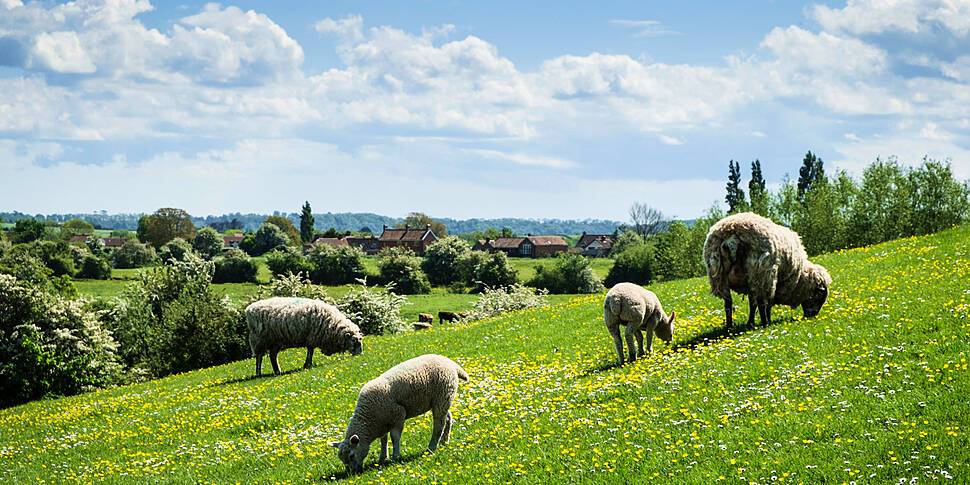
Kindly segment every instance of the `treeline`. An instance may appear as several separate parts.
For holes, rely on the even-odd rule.
[[[620,223],[616,221],[593,219],[582,220],[505,218],[493,219],[462,219],[440,218],[436,220],[446,225],[448,234],[483,232],[489,228],[506,228],[517,234],[578,234],[582,232],[610,234],[614,232]],[[80,219],[88,222],[98,229],[114,229],[137,230],[139,220],[146,214],[114,214],[100,213],[78,214],[27,214],[15,211],[11,212],[0,212],[0,218],[4,222],[15,222],[22,219],[35,219],[42,222],[61,223],[73,219]],[[364,231],[379,234],[385,224],[390,227],[403,223],[405,218],[396,218],[370,213],[327,213],[314,213],[314,229],[322,231],[332,228],[338,231]],[[221,232],[232,229],[248,232],[257,230],[269,215],[252,213],[230,213],[221,215],[191,216],[192,221],[196,227],[212,227]],[[298,225],[302,213],[287,213],[276,211],[271,215],[283,217]]]
[[[632,281],[640,284],[706,275],[706,268],[702,256],[703,244],[710,226],[729,213],[752,211],[796,230],[810,256],[830,251],[874,244],[894,239],[936,232],[970,220],[970,183],[956,180],[949,163],[924,158],[920,167],[902,167],[894,157],[884,160],[878,158],[856,179],[844,171],[826,174],[823,160],[809,151],[803,160],[798,179],[794,181],[787,176],[776,192],[767,189],[759,159],[751,162],[750,178],[745,188],[741,163],[730,160],[725,200],[728,206],[726,213],[716,204],[690,226],[680,222],[665,224],[637,223],[637,203],[630,212],[635,224],[619,235],[611,253],[615,263],[605,281],[607,288],[620,281]],[[663,221],[662,215],[654,211],[648,221]]]

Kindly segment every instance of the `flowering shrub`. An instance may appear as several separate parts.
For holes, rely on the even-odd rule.
[[[328,297],[326,291],[323,286],[314,285],[304,273],[290,273],[280,276],[274,276],[268,285],[259,287],[255,296],[251,299],[249,303],[266,298],[279,296],[286,297],[294,297],[314,299],[325,301],[331,304],[335,304],[332,298]]]
[[[474,308],[469,312],[471,320],[477,320],[499,315],[511,311],[547,306],[546,298],[548,291],[544,289],[537,290],[517,283],[507,288],[503,287],[497,288],[486,288],[474,304]]]
[[[364,335],[371,335],[397,332],[405,328],[406,324],[400,313],[403,306],[407,303],[407,299],[403,296],[392,293],[393,285],[389,285],[385,288],[375,287],[367,287],[365,281],[361,281],[361,286],[354,288],[341,299],[336,302],[337,307],[350,319],[357,324]]]

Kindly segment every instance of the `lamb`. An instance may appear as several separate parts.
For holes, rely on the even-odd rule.
[[[307,353],[304,368],[311,368],[314,349],[318,348],[326,355],[347,351],[356,356],[362,352],[362,334],[358,326],[341,313],[336,307],[319,300],[301,298],[275,297],[254,302],[245,308],[250,344],[256,363],[256,376],[260,376],[263,354],[268,352],[274,373],[279,374],[278,352],[284,348],[307,347]]]
[[[361,388],[355,409],[350,421],[343,440],[331,442],[331,446],[338,448],[338,456],[350,472],[357,473],[363,470],[363,462],[374,439],[381,438],[380,463],[387,459],[387,442],[389,434],[393,444],[392,460],[400,459],[400,442],[405,420],[421,415],[430,410],[433,415],[433,428],[427,451],[434,451],[439,443],[447,443],[453,422],[450,409],[457,391],[459,380],[467,381],[470,377],[457,363],[441,355],[426,354],[398,364],[376,378],[368,382]]]
[[[453,322],[462,319],[466,318],[470,315],[466,312],[458,312],[442,311],[438,312],[439,323],[443,323],[444,321]]]
[[[618,357],[618,365],[623,365],[623,348],[619,330],[620,325],[626,325],[625,335],[629,353],[629,361],[633,362],[638,357],[644,357],[643,332],[647,333],[647,351],[652,352],[653,333],[668,343],[672,340],[673,326],[676,312],[672,312],[668,317],[662,308],[658,298],[653,292],[633,283],[618,283],[607,293],[604,304],[604,322],[614,341]],[[633,345],[636,338],[637,350]]]
[[[713,295],[725,300],[726,324],[729,328],[733,324],[732,313],[733,309],[731,291],[749,295],[749,312],[748,325],[753,324],[757,307],[763,326],[771,321],[771,307],[776,304],[784,304],[793,307],[801,305],[806,319],[817,315],[827,298],[832,279],[825,268],[809,261],[798,234],[763,217],[753,213],[740,213],[723,218],[711,227],[705,241],[703,253],[708,272],[709,284]]]
[[[433,323],[434,317],[432,314],[424,313],[419,313],[418,316],[418,320],[419,322],[428,323]]]

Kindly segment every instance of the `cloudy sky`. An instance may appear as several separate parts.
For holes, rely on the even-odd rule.
[[[746,179],[750,160],[761,159],[769,184],[796,172],[807,149],[824,158],[828,169],[843,168],[855,174],[879,155],[915,165],[924,156],[950,160],[959,177],[970,178],[970,0],[851,0],[847,3],[745,2],[548,2],[528,7],[517,1],[463,2],[251,1],[220,4],[110,0],[79,0],[71,3],[0,0],[0,210],[29,212],[144,212],[171,205],[199,215],[233,212],[295,211],[308,199],[316,212],[375,212],[395,217],[419,210],[438,217],[625,218],[630,203],[641,200],[675,217],[692,218],[723,197],[728,159],[741,160]]]

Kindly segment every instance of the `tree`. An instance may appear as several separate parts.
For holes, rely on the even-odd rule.
[[[691,230],[682,222],[678,221],[671,224],[667,231],[658,236],[655,250],[656,272],[660,281],[665,281],[693,277],[696,267],[694,261],[698,256],[691,253]]]
[[[314,234],[314,219],[309,202],[307,200],[302,208],[300,222],[300,236],[303,243],[312,242]]]
[[[11,241],[15,244],[28,243],[43,238],[46,233],[46,227],[43,223],[35,219],[28,218],[16,221],[13,230],[13,236]]]
[[[798,200],[803,202],[805,193],[811,189],[812,185],[824,177],[823,161],[809,150],[803,160],[803,164],[799,171],[799,178],[797,188],[798,192]]]
[[[631,282],[642,285],[647,285],[656,278],[656,265],[652,245],[642,243],[628,245],[620,252],[614,256],[615,261],[604,282],[606,287],[611,287],[620,282]]]
[[[446,226],[442,223],[433,219],[425,214],[418,212],[412,212],[403,220],[395,225],[396,228],[403,228],[406,226],[413,228],[423,228],[430,224],[431,229],[439,239],[448,235]]]
[[[358,278],[365,276],[365,269],[363,265],[363,252],[357,246],[343,246],[336,248],[332,246],[320,244],[314,246],[306,256],[306,262],[311,269],[309,277],[314,283],[328,285],[338,285],[354,283]]]
[[[482,251],[469,251],[462,256],[459,261],[459,271],[466,286],[471,286],[473,292],[479,293],[488,288],[508,288],[517,282],[517,272],[509,263],[505,252],[486,253]]]
[[[236,248],[230,248],[225,252],[224,256],[214,259],[215,266],[212,283],[235,283],[256,282],[256,276],[258,271],[258,267],[244,251]]]
[[[380,279],[386,285],[393,285],[393,292],[400,294],[423,294],[430,293],[430,284],[426,276],[420,269],[420,259],[416,257],[411,249],[404,247],[393,247],[381,251],[378,256],[378,264]]]
[[[252,256],[259,256],[273,249],[283,246],[289,245],[289,238],[278,225],[270,223],[263,223],[255,233],[251,242],[247,242],[246,238],[240,243],[240,247]]]
[[[332,225],[331,227],[322,233],[321,232],[321,237],[328,238],[341,238],[339,237],[343,235],[342,234],[336,230]]]
[[[156,252],[152,246],[132,240],[127,240],[119,249],[112,253],[114,267],[119,269],[130,268],[135,268],[153,265],[157,262]]]
[[[922,166],[909,172],[908,176],[912,189],[910,205],[914,216],[910,218],[908,234],[913,235],[920,235],[942,230],[965,221],[970,212],[970,187],[965,183],[961,184],[954,178],[949,162],[941,163],[924,157]]]
[[[603,285],[593,272],[588,259],[579,254],[571,253],[560,253],[552,266],[535,265],[536,274],[527,282],[528,286],[545,289],[554,294],[580,294],[597,293],[603,290]]]
[[[264,220],[264,224],[271,224],[280,228],[287,237],[287,244],[291,244],[295,246],[299,246],[301,241],[300,237],[300,233],[293,224],[293,223],[284,217],[276,215],[269,216]]]
[[[220,255],[225,244],[223,238],[212,227],[206,227],[198,231],[193,240],[192,245],[194,250],[206,259],[211,259]]]
[[[94,233],[94,226],[91,224],[83,220],[75,218],[76,219],[71,219],[61,224],[61,234],[64,239],[69,239],[73,236],[78,235],[90,235]]]
[[[174,208],[161,208],[151,215],[139,218],[138,236],[139,240],[150,244],[157,249],[177,237],[187,241],[194,236],[195,228],[190,216],[185,210]]]
[[[188,242],[180,238],[176,238],[164,244],[158,252],[159,257],[163,263],[170,263],[174,261],[185,261],[193,251],[192,245]]]
[[[726,187],[727,193],[724,199],[728,205],[728,213],[741,212],[746,206],[745,195],[740,186],[741,178],[740,164],[731,159],[729,162],[729,173],[728,182]]]
[[[421,267],[433,285],[446,285],[460,281],[461,277],[458,266],[458,262],[463,255],[471,250],[467,242],[454,236],[448,236],[433,243],[426,249]]]
[[[851,216],[849,234],[854,245],[874,244],[903,236],[906,232],[904,224],[912,215],[910,203],[911,198],[909,182],[895,158],[891,157],[886,162],[878,159],[864,170],[859,193],[851,210]]]
[[[632,228],[639,236],[644,237],[657,233],[663,230],[666,226],[662,212],[644,203],[634,202],[629,209],[629,213],[632,224]]]
[[[644,239],[638,234],[632,230],[628,230],[619,234],[611,248],[611,257],[615,257],[623,252],[629,247],[644,244]]]
[[[757,159],[751,163],[751,178],[748,184],[751,210],[756,213],[765,216],[769,215],[769,200],[766,188],[766,183],[762,173],[760,161]]]

